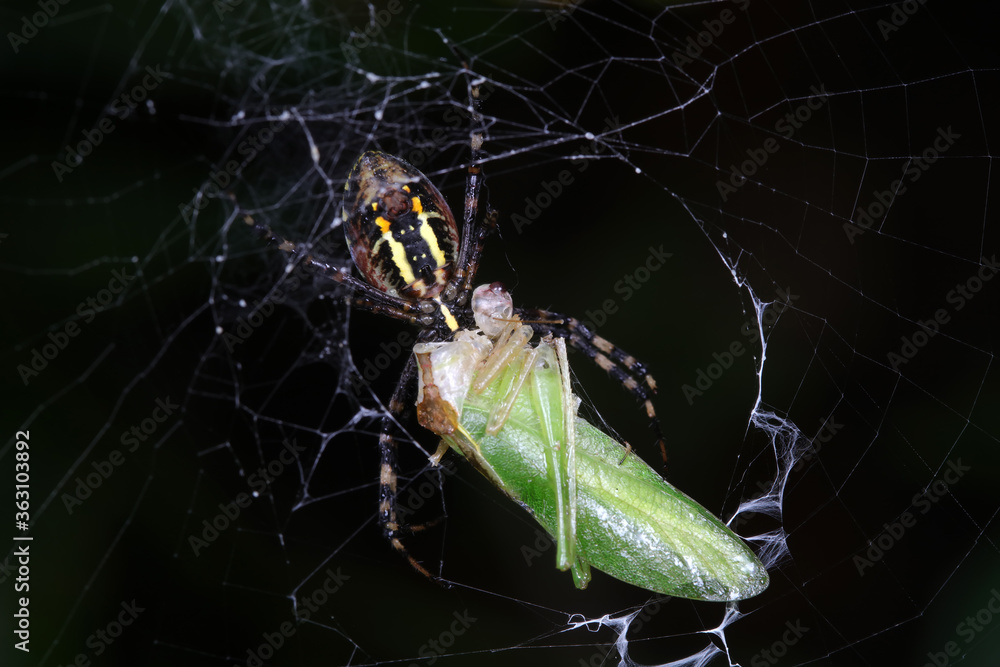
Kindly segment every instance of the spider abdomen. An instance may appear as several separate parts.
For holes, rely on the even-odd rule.
[[[384,153],[369,151],[360,156],[347,181],[344,209],[345,231],[352,257],[365,279],[373,286],[389,294],[406,298],[426,299],[436,296],[444,289],[453,272],[459,240],[457,227],[453,214],[439,191],[419,170],[401,159]]]

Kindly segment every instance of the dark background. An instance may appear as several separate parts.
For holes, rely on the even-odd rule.
[[[353,61],[340,46],[368,22],[368,7],[346,3],[295,5],[183,3],[83,7],[70,0],[27,44],[3,56],[6,160],[0,186],[6,213],[0,255],[7,309],[3,337],[3,480],[12,479],[15,431],[31,430],[31,654],[5,648],[5,664],[64,665],[83,652],[96,664],[246,664],[247,653],[287,622],[296,630],[266,664],[619,664],[618,620],[648,605],[627,634],[630,661],[655,665],[725,648],[743,665],[996,664],[1000,620],[987,606],[1000,584],[996,538],[998,452],[997,289],[991,280],[960,310],[946,296],[995,254],[997,74],[993,17],[985,8],[911,4],[907,20],[885,40],[878,26],[903,4],[717,3],[666,9],[659,2],[405,7]],[[323,231],[336,214],[343,178],[359,151],[376,148],[405,155],[430,145],[424,169],[453,204],[461,201],[467,127],[450,126],[445,113],[465,105],[467,81],[443,34],[494,87],[482,108],[488,124],[483,202],[501,211],[500,237],[491,240],[480,276],[506,282],[518,302],[588,317],[609,297],[620,307],[599,331],[648,363],[661,387],[656,403],[670,446],[669,480],[727,521],[745,501],[766,492],[770,507],[746,507],[737,528],[769,561],[772,585],[731,617],[723,605],[662,599],[597,574],[589,590],[577,592],[546,550],[529,565],[522,554],[537,538],[533,522],[459,461],[441,488],[418,448],[403,444],[403,468],[413,487],[435,489],[421,516],[449,515],[444,527],[412,541],[414,553],[453,585],[443,589],[416,575],[383,540],[376,524],[378,421],[403,359],[357,394],[350,380],[407,328],[377,316],[347,313],[329,283],[309,280],[232,353],[215,330],[233,331],[245,308],[281,286],[285,257],[261,246],[209,179],[269,117],[299,113],[225,188],[260,220],[298,241],[339,240],[340,230]],[[574,360],[587,414],[608,424],[655,465],[657,456],[641,409],[598,370]],[[899,197],[876,227],[849,242],[842,227],[950,125],[962,138]],[[194,556],[188,538],[249,486],[255,469],[276,459],[286,437],[307,449],[217,540]],[[167,398],[182,406],[71,514],[63,497],[121,446],[120,436]],[[601,133],[610,117],[623,126],[532,225],[517,229],[514,215],[591,148],[585,132]],[[769,331],[758,402],[760,345],[741,332],[780,289],[798,296]],[[715,184],[770,137],[781,145],[762,170],[724,201]],[[59,182],[50,166],[106,116],[115,126],[89,157]],[[691,404],[682,389],[736,340],[749,350]],[[70,322],[81,330],[26,387],[17,369]],[[107,106],[142,80],[147,65],[168,73],[143,106],[121,119]],[[912,360],[894,369],[887,357],[942,307],[949,319]],[[821,83],[831,96],[790,140],[774,132],[776,119],[800,107]],[[626,302],[614,286],[662,245],[672,258]],[[132,600],[145,611],[99,656],[87,641]],[[91,322],[76,311],[123,269],[137,279]],[[321,587],[327,569],[346,575],[339,590],[307,622],[293,602]],[[689,64],[673,55],[727,9],[736,18]],[[457,613],[477,620],[432,662],[425,646],[448,629]],[[0,573],[3,636],[8,637],[15,573]],[[4,10],[4,26],[14,32],[39,6],[27,2]],[[959,463],[970,468],[952,485],[932,486]],[[412,423],[408,431],[426,451],[437,444]],[[195,217],[180,212],[201,190],[203,207]],[[813,440],[824,421],[840,425],[831,439]],[[311,167],[310,140],[317,146],[321,169]]]

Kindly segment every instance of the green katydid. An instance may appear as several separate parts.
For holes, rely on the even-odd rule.
[[[494,285],[477,288],[472,303],[480,331],[459,331],[452,342],[419,344],[413,349],[419,365],[418,417],[423,425],[442,437],[442,444],[434,456],[437,461],[450,447],[458,452],[509,497],[526,509],[555,540],[557,568],[571,571],[578,589],[588,586],[591,565],[623,581],[659,593],[698,600],[723,601],[744,599],[757,595],[768,586],[768,575],[763,565],[745,543],[709,511],[664,480],[640,458],[576,414],[579,400],[572,392],[564,340],[547,337],[534,346],[528,344],[533,330],[513,316],[508,295]]]

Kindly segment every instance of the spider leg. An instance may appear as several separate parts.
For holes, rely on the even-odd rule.
[[[433,323],[433,317],[422,313],[418,314],[413,312],[415,308],[404,301],[405,306],[401,308],[388,304],[382,303],[369,297],[367,293],[363,296],[356,296],[351,299],[351,304],[356,308],[383,315],[419,326],[427,326]]]
[[[334,266],[323,259],[308,253],[298,244],[294,243],[275,233],[265,224],[257,222],[250,213],[243,213],[243,220],[261,238],[270,245],[275,245],[279,249],[293,256],[302,256],[302,261],[311,268],[315,269],[317,273],[337,282],[343,283],[356,288],[365,284],[350,275],[349,269],[345,270]]]
[[[459,298],[457,303],[464,304],[468,294],[473,288],[472,283],[475,279],[487,238],[496,229],[498,213],[494,210],[490,210],[480,224],[475,226],[475,238],[464,263],[455,273],[454,280],[456,280]]]
[[[417,526],[403,526],[398,519],[396,506],[398,477],[397,448],[392,432],[396,419],[404,412],[408,387],[416,375],[416,359],[411,355],[408,360],[395,389],[389,404],[389,412],[383,417],[379,443],[381,461],[379,485],[379,520],[386,538],[398,553],[407,559],[414,569],[429,579],[438,580],[411,555],[402,540],[404,536],[427,528],[437,523],[440,519]]]
[[[426,309],[418,304],[390,295],[350,275],[349,269],[340,269],[321,257],[308,253],[298,244],[292,242],[274,233],[268,226],[258,222],[249,214],[244,213],[244,221],[265,241],[292,256],[301,256],[304,264],[318,274],[352,288],[356,292],[350,301],[355,307],[381,314],[419,326],[426,326],[433,322]]]
[[[470,132],[471,159],[467,172],[460,247],[455,263],[455,269],[442,297],[446,303],[465,303],[476,273],[486,239],[496,226],[496,213],[491,211],[482,223],[477,222],[481,178],[480,159],[484,133],[479,108],[479,84],[469,81],[469,90],[471,122],[476,129]],[[416,358],[411,354],[390,402],[388,414],[384,417],[379,442],[381,459],[379,515],[386,536],[394,548],[405,557],[413,568],[429,579],[438,580],[410,554],[402,540],[403,535],[419,531],[438,523],[440,519],[418,526],[403,527],[396,513],[397,477],[396,444],[392,434],[394,418],[402,413],[405,406],[407,386],[416,378]],[[431,338],[435,335],[430,329],[426,329],[417,337],[422,340]],[[463,66],[468,73],[468,65],[463,61]],[[432,324],[428,322],[422,322],[427,328]]]
[[[477,220],[482,175],[480,166],[485,129],[481,112],[480,85],[478,80],[468,82],[470,120],[472,127],[470,131],[470,148],[471,158],[467,173],[462,224],[461,243],[457,259],[455,264],[456,268],[449,283],[449,289],[458,304],[464,304],[476,275],[486,239],[496,227],[497,213],[491,209],[482,221]],[[468,77],[469,71],[467,63],[463,59],[463,67]],[[453,46],[452,48],[456,56],[462,56]]]
[[[516,309],[517,314],[540,335],[548,334],[566,339],[567,343],[587,356],[596,364],[623,385],[624,389],[634,396],[644,407],[658,443],[664,465],[667,461],[665,439],[651,399],[656,390],[656,383],[642,362],[607,340],[597,335],[576,318],[540,309]]]

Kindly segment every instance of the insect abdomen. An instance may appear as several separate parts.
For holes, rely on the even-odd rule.
[[[588,564],[626,582],[653,591],[684,598],[717,601],[745,599],[763,591],[769,582],[766,570],[750,549],[709,511],[668,483],[635,455],[623,456],[624,448],[584,420],[576,418],[577,528],[578,556]],[[505,489],[530,510],[551,535],[556,535],[555,491],[547,481],[541,440],[514,432],[521,421],[514,417],[496,437],[482,434],[490,407],[488,398],[482,407],[475,405],[479,397],[470,394],[465,403],[461,421],[480,447],[482,456]]]

